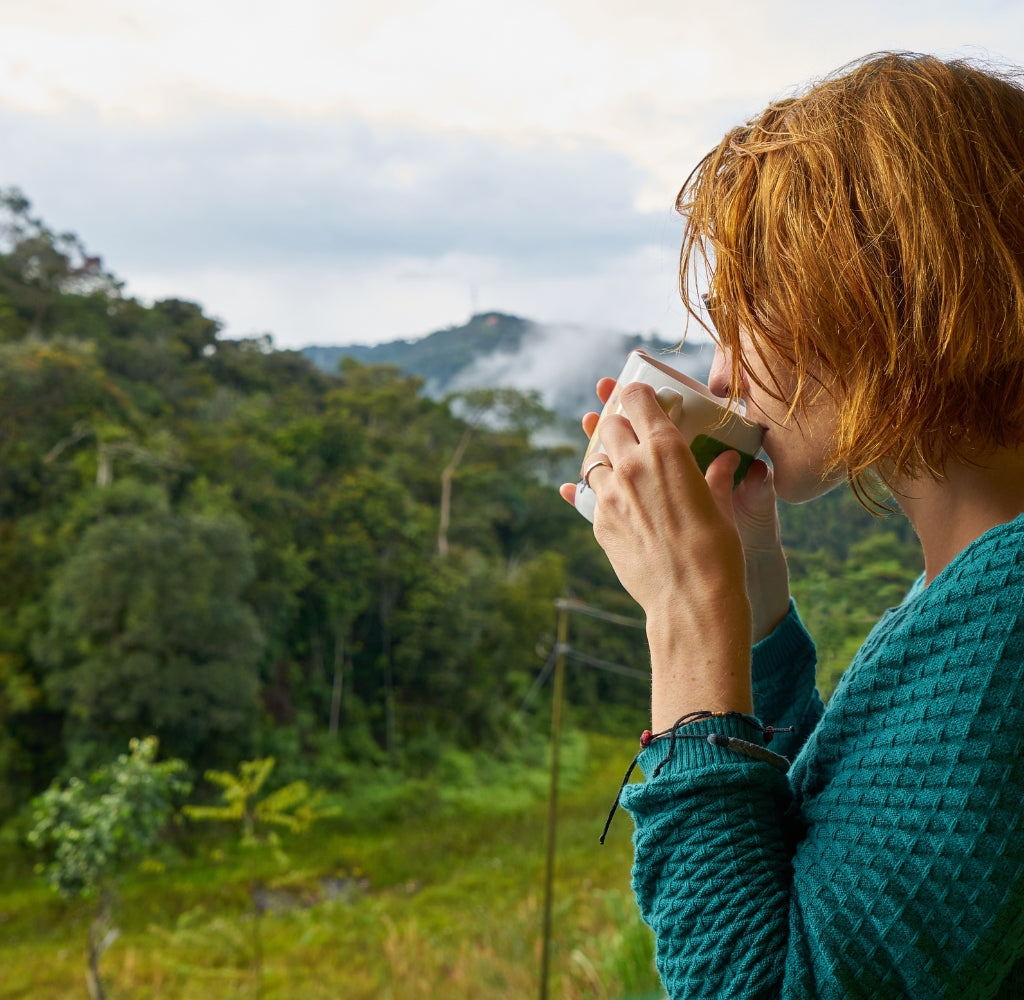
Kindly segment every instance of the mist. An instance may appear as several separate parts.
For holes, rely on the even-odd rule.
[[[600,377],[617,375],[628,353],[638,347],[664,359],[673,367],[703,382],[707,378],[714,347],[694,341],[680,347],[661,339],[655,334],[643,335],[615,329],[571,324],[549,325],[531,324],[515,352],[499,351],[480,357],[459,372],[445,387],[448,392],[483,387],[501,387],[537,392],[545,406],[563,417],[577,418],[596,405],[595,385]]]

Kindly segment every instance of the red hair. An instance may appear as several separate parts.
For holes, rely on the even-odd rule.
[[[688,309],[704,323],[692,294],[708,279],[715,338],[732,353],[732,396],[740,396],[740,330],[746,331],[769,370],[789,369],[795,386],[784,394],[778,381],[760,388],[789,404],[791,415],[827,392],[835,400],[839,423],[830,453],[834,469],[843,468],[861,490],[871,469],[886,479],[925,472],[937,477],[950,460],[978,461],[992,449],[1024,443],[1024,93],[1015,74],[927,56],[889,53],[868,58],[819,83],[802,96],[774,103],[747,125],[731,130],[687,178],[676,203],[687,224],[681,254],[681,278]]]

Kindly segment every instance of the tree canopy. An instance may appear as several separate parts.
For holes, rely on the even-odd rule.
[[[275,350],[269,338],[227,340],[198,304],[172,298],[148,305],[131,298],[74,234],[57,234],[33,216],[27,198],[8,189],[0,199],[0,810],[12,810],[60,776],[85,772],[112,758],[131,736],[151,733],[198,772],[275,754],[291,778],[322,760],[381,761],[412,770],[429,766],[445,744],[497,749],[554,645],[554,600],[568,594],[622,615],[636,614],[583,521],[558,498],[551,470],[566,459],[565,449],[539,447],[532,434],[549,418],[533,397],[499,389],[434,399],[398,368],[345,361],[335,374],[320,371],[296,352]],[[879,603],[870,569],[882,567],[889,599],[917,572],[912,541],[898,524],[882,540],[858,549],[855,543],[878,532],[847,495],[811,513],[787,512],[786,529],[814,586],[801,596],[842,647]],[[649,692],[635,679],[583,668],[570,674],[568,697],[581,713],[629,712],[642,721]],[[587,618],[573,624],[573,641],[599,661],[645,666],[643,635]],[[842,588],[826,582],[853,559],[861,569]],[[849,611],[836,627],[834,609]]]

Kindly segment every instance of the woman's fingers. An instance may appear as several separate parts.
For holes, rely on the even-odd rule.
[[[623,457],[631,453],[638,444],[642,444],[641,451],[666,455],[675,453],[681,456],[682,465],[688,467],[683,478],[700,477],[700,472],[691,452],[678,428],[666,413],[651,386],[634,382],[620,390],[623,409],[628,416],[609,416],[602,424],[601,441],[614,466]]]
[[[616,380],[609,377],[604,377],[599,380],[596,386],[596,393],[602,404],[606,403],[614,391],[616,384]]]
[[[674,426],[658,399],[654,387],[641,383],[632,383],[622,388],[620,395],[624,411],[628,414],[629,422],[635,427],[637,439],[642,439],[657,429]]]
[[[733,494],[734,477],[741,461],[741,457],[737,451],[730,450],[720,454],[708,465],[705,477],[709,490],[719,510],[730,522],[734,521]]]
[[[625,416],[618,414],[609,414],[604,419],[601,426],[601,443],[602,451],[609,457],[611,466],[615,466],[615,455],[622,453],[624,449],[630,449],[638,445],[638,439],[629,420]]]
[[[616,388],[616,379],[608,377],[599,379],[596,385],[596,393],[602,404],[606,403]],[[595,431],[601,415],[597,412],[591,411],[584,415],[581,422],[583,430],[587,437],[591,438]],[[576,484],[563,484],[559,489],[560,494],[568,503],[575,505]]]
[[[602,404],[606,404],[615,389],[616,379],[605,377],[599,380],[596,385],[596,393]],[[600,418],[600,414],[595,412],[587,412],[582,419],[583,429],[588,438],[592,436]]]

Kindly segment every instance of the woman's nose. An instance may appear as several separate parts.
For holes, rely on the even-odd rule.
[[[727,355],[720,346],[716,348],[708,380],[709,389],[715,396],[724,397],[729,395],[731,380],[731,364]]]

